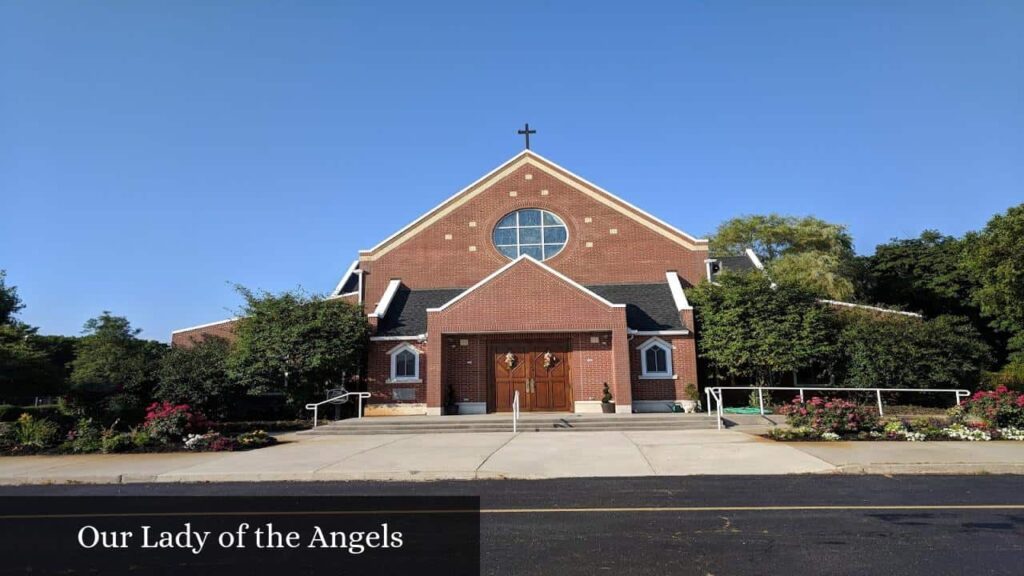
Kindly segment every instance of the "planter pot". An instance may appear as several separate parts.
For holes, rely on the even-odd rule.
[[[685,413],[694,413],[696,409],[696,401],[690,400],[681,400],[680,403]]]
[[[615,413],[615,406],[614,402],[607,402],[609,403],[601,402],[602,413],[608,414]]]

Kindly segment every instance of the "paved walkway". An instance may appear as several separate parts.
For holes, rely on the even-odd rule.
[[[735,430],[595,432],[499,433],[338,436],[283,436],[281,445],[248,452],[4,457],[0,459],[0,484],[178,482],[298,480],[404,480],[595,477],[720,474],[725,475],[835,473],[1024,473],[1024,442],[994,442],[984,443],[936,442],[920,443],[892,442],[778,443]]]

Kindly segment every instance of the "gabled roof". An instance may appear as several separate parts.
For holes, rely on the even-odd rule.
[[[683,326],[669,283],[654,284],[625,284],[580,286],[581,289],[615,306],[625,306],[627,325],[631,330],[644,331],[685,330],[690,327]],[[413,290],[401,285],[396,292],[386,313],[379,323],[376,337],[418,336],[427,332],[427,310],[440,308],[468,293],[470,289],[447,289]]]
[[[417,234],[439,219],[488,189],[494,184],[524,165],[528,165],[544,172],[602,203],[614,209],[667,238],[685,247],[696,250],[706,250],[708,240],[696,238],[663,221],[530,150],[524,150],[487,174],[430,210],[408,225],[370,249],[360,251],[360,260],[374,260]]]

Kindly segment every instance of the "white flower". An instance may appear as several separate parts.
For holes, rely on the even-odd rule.
[[[831,432],[823,432],[820,436],[822,440],[831,441],[836,441],[840,439],[840,437],[837,433]]]
[[[942,429],[943,434],[952,439],[968,441],[987,441],[991,440],[990,434],[983,430],[969,428],[961,424],[954,424],[950,426]]]
[[[1008,427],[1006,428],[1000,428],[999,431],[1000,435],[1003,439],[1008,440],[1024,441],[1024,429],[1013,427]]]

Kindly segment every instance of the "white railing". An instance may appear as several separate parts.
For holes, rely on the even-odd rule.
[[[514,393],[512,405],[513,423],[513,433],[517,433],[517,424],[519,419],[520,411],[520,403],[519,392],[517,389]]]
[[[897,388],[860,388],[838,387],[768,387],[746,386],[731,386],[727,387],[710,387],[705,390],[707,402],[707,410],[709,417],[711,413],[711,399],[715,398],[718,429],[722,429],[723,410],[722,391],[727,390],[757,390],[759,409],[761,416],[765,415],[764,397],[763,390],[780,390],[799,393],[801,401],[805,401],[805,391],[822,391],[826,392],[841,391],[864,392],[875,392],[880,417],[884,415],[882,396],[882,392],[937,393],[955,394],[956,405],[961,405],[961,399],[969,397],[971,393],[964,389],[919,389]]]
[[[306,404],[305,408],[314,412],[314,419],[313,428],[316,428],[318,424],[318,410],[321,405],[329,403],[334,403],[338,404],[346,402],[349,396],[356,396],[358,400],[357,411],[357,418],[362,418],[362,407],[363,399],[371,396],[370,392],[346,392],[317,403]]]

